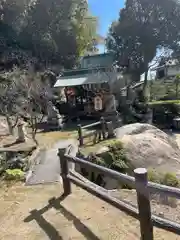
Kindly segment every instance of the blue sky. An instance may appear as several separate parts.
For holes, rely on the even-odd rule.
[[[107,33],[110,25],[111,25],[112,21],[116,20],[118,18],[119,14],[121,8],[123,8],[125,0],[88,0],[89,5],[91,13],[97,17],[99,22],[98,31],[102,36],[106,36]],[[100,52],[104,51],[104,47],[102,46],[99,47],[100,51]]]

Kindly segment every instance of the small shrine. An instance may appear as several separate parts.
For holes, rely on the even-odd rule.
[[[83,116],[101,116],[106,113],[110,113],[115,112],[118,104],[116,100],[116,95],[120,90],[119,83],[120,81],[122,86],[122,75],[113,65],[113,55],[107,53],[105,54],[101,54],[83,57],[80,68],[67,71],[65,71],[58,77],[54,87],[58,89],[59,93],[64,95],[64,102],[66,102],[69,108],[70,113],[75,112],[78,117]]]

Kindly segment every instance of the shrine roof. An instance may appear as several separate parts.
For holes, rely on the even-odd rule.
[[[111,69],[111,67],[107,68],[109,67],[96,67],[92,68],[80,68],[76,69],[68,70],[63,71],[61,75],[57,78],[59,78],[67,76],[71,76],[82,75],[91,73],[95,74],[93,73],[103,72],[107,71]]]
[[[89,74],[84,74],[67,76],[63,76],[57,79],[56,83],[55,83],[54,87],[60,87],[75,86],[89,84],[99,84],[103,83],[108,82],[109,78],[107,75],[108,74],[103,73],[104,76],[98,76],[97,74],[97,77],[93,77],[93,75]]]

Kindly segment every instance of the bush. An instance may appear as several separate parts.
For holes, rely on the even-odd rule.
[[[148,170],[148,181],[154,182],[160,184],[161,184],[162,180],[162,175],[157,172],[154,170]]]
[[[178,178],[177,178],[175,174],[171,173],[162,174],[162,173],[157,172],[154,170],[148,170],[148,181],[154,182],[160,184],[169,186],[174,187],[180,187],[180,182]]]
[[[161,105],[164,104],[162,105],[169,104],[175,104],[179,105],[180,104],[180,100],[161,100],[157,101],[153,101],[148,103],[150,107],[151,106],[157,105]]]
[[[148,181],[154,182],[156,183],[178,188],[180,185],[180,183],[178,179],[175,174],[171,173],[162,174],[157,172],[153,170],[149,170],[148,173]],[[151,197],[155,198],[156,202],[157,200],[161,203],[172,207],[177,207],[177,199],[173,197],[169,197],[169,196],[160,192],[158,193],[160,194],[151,195]]]
[[[4,180],[11,180],[20,181],[24,180],[25,176],[25,173],[20,169],[7,169],[5,172],[4,178],[6,179]]]
[[[127,172],[129,170],[130,166],[130,164],[128,158],[127,158],[124,150],[123,145],[121,141],[113,140],[108,145],[109,150],[108,155],[110,156],[104,159],[106,163],[107,164],[108,164],[110,168],[114,169],[121,172]]]
[[[163,177],[161,183],[168,186],[175,187],[179,187],[180,185],[180,183],[178,179],[175,174],[171,173],[166,173]]]
[[[180,101],[178,100],[170,100],[168,101],[157,101],[149,103],[149,105],[153,111],[153,123],[161,126],[168,127],[172,127],[173,123],[173,119],[179,115],[180,105]]]

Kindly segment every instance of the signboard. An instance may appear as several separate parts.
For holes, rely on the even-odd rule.
[[[121,90],[121,96],[127,96],[127,90],[125,89],[126,90]]]
[[[102,102],[102,98],[100,96],[96,96],[94,99],[94,107],[96,111],[98,111],[102,110],[103,106]]]

